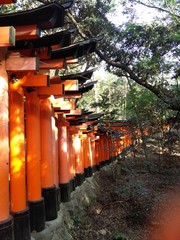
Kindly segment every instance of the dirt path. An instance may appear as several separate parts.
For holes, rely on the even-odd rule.
[[[146,164],[141,150],[136,157],[131,152],[127,155],[126,159],[121,162],[113,163],[112,170],[108,173],[102,169],[100,173],[99,182],[101,189],[97,198],[86,210],[83,216],[78,216],[74,217],[74,227],[71,233],[74,240],[115,240],[113,239],[125,240],[180,240],[180,157],[178,154],[178,146],[175,154],[157,154],[152,145],[149,145],[149,151],[150,161]]]

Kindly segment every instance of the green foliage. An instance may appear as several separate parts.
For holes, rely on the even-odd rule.
[[[131,90],[129,91],[128,92],[126,100],[128,102],[126,103],[127,109],[127,118],[132,120],[136,125],[140,121],[142,125],[147,126],[151,126],[153,127],[163,123],[167,117],[167,116],[171,114],[172,111],[168,110],[165,104],[161,101],[150,91],[144,88],[140,87],[136,85],[133,85]]]
[[[128,235],[127,234],[122,232],[117,228],[114,230],[113,239],[114,240],[128,240]]]
[[[17,1],[15,4],[11,4],[7,5],[9,4],[2,5],[2,12],[3,14],[7,14],[12,12],[16,12],[20,11],[27,10],[38,7],[41,4],[37,1],[33,2],[34,1],[26,0],[22,0],[24,1],[18,0]]]
[[[166,18],[168,15],[168,18],[174,20],[180,17],[179,13],[179,9],[180,3],[178,0],[155,0],[157,1],[151,0],[147,0],[149,1],[143,0],[129,0],[129,3],[131,3],[133,8],[136,3],[139,6],[146,6],[148,8],[155,10],[156,12],[162,14],[160,13],[166,14]]]
[[[72,219],[74,222],[75,223],[80,223],[81,221],[81,217],[77,215],[73,215],[72,218]]]
[[[121,78],[117,78],[117,77],[111,74],[106,74],[106,80],[102,77],[99,76],[99,80],[94,89],[83,95],[83,98],[78,102],[78,106],[81,108],[103,113],[104,115],[104,119],[114,120],[117,119],[123,118],[125,114],[125,102],[124,98],[126,94],[126,82],[125,80]]]
[[[131,23],[127,23],[124,29],[122,27],[118,35],[118,41],[119,43],[114,56],[112,57],[116,57],[117,61],[124,62],[125,64],[132,65],[133,69],[137,74],[140,77],[147,80],[151,80],[153,79],[162,73],[168,73],[172,71],[177,63],[176,57],[179,52],[178,48],[179,40],[179,26],[175,25],[176,26],[169,25],[169,27],[155,25],[147,26],[149,25],[143,26]],[[116,70],[113,71],[116,72]]]
[[[100,0],[98,1],[85,1],[77,6],[82,10],[78,11],[77,18],[78,25],[79,25],[87,37],[102,35],[103,39],[99,45],[99,47],[107,64],[107,70],[120,77],[126,76],[132,79],[141,85],[149,89],[161,99],[168,104],[169,107],[178,111],[180,99],[171,96],[177,96],[178,93],[173,85],[176,84],[173,77],[177,76],[179,49],[179,23],[176,9],[179,7],[176,1],[159,1],[155,2],[150,0],[148,1],[125,1],[124,5],[124,9],[126,9],[126,15],[130,16],[125,23],[121,24],[116,17],[115,24],[114,24],[108,20],[108,15],[114,7],[107,1]],[[146,8],[155,9],[156,15],[151,23],[141,23],[137,21],[138,17],[133,7],[140,4]],[[115,1],[114,3],[122,4],[124,1]],[[165,13],[166,14],[158,14],[158,11]],[[128,2],[129,2],[133,5],[129,6]],[[101,57],[98,61],[102,61]]]
[[[128,235],[125,233],[119,232],[121,231],[116,230],[115,235],[114,233],[114,238],[112,239],[117,240],[128,240]]]

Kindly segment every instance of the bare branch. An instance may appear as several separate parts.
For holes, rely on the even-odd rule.
[[[67,15],[70,19],[77,29],[79,34],[83,39],[87,39],[87,38],[80,26],[75,19],[73,15],[71,10],[69,8],[67,11]]]
[[[158,6],[152,5],[147,4],[141,1],[136,1],[136,3],[140,4],[149,8],[156,9],[160,11],[165,12],[174,16],[178,18],[180,18],[180,15],[178,15],[175,13],[169,10],[167,10]]]

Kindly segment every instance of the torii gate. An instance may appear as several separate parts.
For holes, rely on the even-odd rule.
[[[60,40],[58,34],[40,38],[40,30],[49,29],[55,27],[62,27],[64,20],[64,10],[72,5],[72,1],[61,6],[55,2],[46,6],[42,6],[32,11],[31,10],[20,13],[9,14],[0,16],[0,21],[1,31],[0,43],[1,49],[1,64],[0,69],[1,87],[1,95],[0,124],[2,131],[0,138],[2,156],[0,172],[0,182],[2,185],[0,193],[1,198],[0,211],[0,238],[5,239],[30,239],[30,230],[41,231],[45,226],[45,220],[51,220],[57,218],[57,205],[58,185],[57,178],[53,176],[53,169],[54,163],[50,160],[57,157],[57,154],[52,152],[51,148],[55,149],[55,133],[52,135],[52,125],[53,109],[50,95],[69,98],[78,98],[83,95],[76,90],[77,82],[69,80],[57,84],[50,80],[47,74],[43,74],[38,70],[46,70],[63,68],[65,64],[75,63],[74,57],[78,57],[93,52],[99,39],[88,40],[71,46],[60,49],[66,41]],[[10,192],[11,198],[9,211],[9,163],[10,165]],[[73,31],[63,32],[63,38],[70,35]],[[16,1],[0,1],[1,4],[13,3]],[[26,48],[25,43],[27,39],[31,39],[30,44]],[[27,168],[27,190],[26,187],[26,172],[25,168]],[[26,100],[24,109],[24,97]],[[44,61],[39,63],[39,59]],[[24,114],[26,117],[24,123]],[[41,187],[43,190],[41,195]],[[27,163],[25,163],[27,157]]]

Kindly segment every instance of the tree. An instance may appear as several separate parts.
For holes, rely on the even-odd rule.
[[[165,104],[155,96],[152,92],[147,89],[140,86],[129,80],[128,82],[129,86],[129,90],[127,94],[126,100],[127,112],[127,117],[131,122],[135,129],[139,130],[141,134],[138,140],[139,142],[141,139],[141,145],[143,149],[146,161],[145,162],[146,165],[150,159],[147,145],[147,141],[146,128],[151,133],[151,137],[154,136],[159,147],[159,152],[163,152],[166,140],[167,131],[164,126],[166,125],[168,116],[172,116],[171,111],[167,109],[166,104]],[[137,136],[133,134],[134,139],[137,141]]]
[[[134,4],[136,5],[137,4],[145,6],[149,8],[154,9],[167,14],[171,16],[170,17],[179,19],[180,18],[178,5],[176,0],[159,0],[155,1],[151,0],[146,1],[136,0],[129,0],[129,4],[130,3],[134,5]]]
[[[167,15],[162,17],[164,22],[155,21],[150,24],[139,24],[131,17],[131,21],[119,26],[115,25],[107,19],[107,15],[114,7],[111,1],[98,0],[94,1],[87,0],[85,1],[79,1],[75,4],[74,13],[69,9],[68,15],[71,20],[77,27],[81,37],[86,38],[96,36],[99,34],[103,36],[103,38],[96,52],[100,59],[105,61],[107,64],[107,69],[120,77],[124,76],[133,80],[140,85],[148,89],[164,102],[166,103],[169,108],[179,111],[180,109],[180,104],[179,75],[180,69],[178,63],[180,33],[179,32],[179,15],[174,13],[172,14],[168,7],[172,1],[166,1],[162,9],[156,6],[155,10],[164,11]],[[140,2],[145,5],[145,1],[130,1],[135,3]],[[178,8],[174,1],[173,3],[175,4],[174,11]],[[147,6],[152,7],[149,2]]]
[[[166,105],[150,91],[149,90],[138,85],[129,80],[129,90],[126,97],[127,118],[131,120],[135,125],[141,124],[141,128],[145,128],[148,127],[153,132],[160,132],[159,128],[163,128],[166,123],[166,121],[168,117],[173,115],[174,111],[167,109]]]
[[[127,84],[125,79],[117,77],[112,74],[106,72],[100,71],[99,75],[98,72],[93,75],[95,75],[95,79],[98,80],[97,83],[92,90],[83,95],[83,98],[78,101],[78,106],[81,108],[94,111],[99,113],[100,112],[104,114],[102,118],[101,119],[115,120],[117,119],[126,118],[125,113],[126,115],[125,104],[125,100],[127,92]]]

